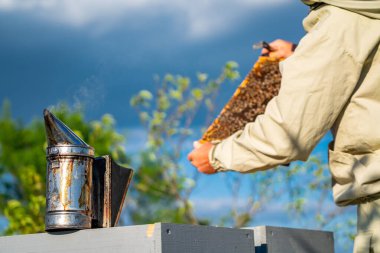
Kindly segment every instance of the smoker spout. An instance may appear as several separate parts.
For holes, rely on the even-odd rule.
[[[89,145],[87,144],[79,137],[68,127],[61,121],[54,116],[49,110],[45,109],[43,113],[45,122],[45,129],[48,142],[48,146],[63,145],[68,145],[83,146],[88,147]]]

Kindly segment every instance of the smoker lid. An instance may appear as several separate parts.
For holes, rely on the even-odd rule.
[[[68,127],[64,123],[58,119],[48,110],[44,109],[43,115],[44,113],[45,127],[46,135],[49,147],[60,145],[68,145],[79,146],[88,148],[93,149],[79,137]]]

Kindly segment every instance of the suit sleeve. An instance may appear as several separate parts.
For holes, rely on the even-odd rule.
[[[336,38],[323,31],[312,31],[303,38],[293,55],[281,63],[283,76],[279,94],[268,103],[265,113],[257,117],[255,121],[246,125],[244,129],[236,133],[213,147],[209,154],[210,162],[215,169],[219,171],[229,170],[243,172],[251,172],[267,169],[296,160],[306,160],[313,149],[319,141],[332,126],[349,99],[358,81],[363,63],[358,61],[343,47]]]

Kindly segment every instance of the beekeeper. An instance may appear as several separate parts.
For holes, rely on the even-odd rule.
[[[279,94],[268,103],[265,113],[244,128],[218,144],[206,143],[202,145],[198,144],[188,157],[192,164],[201,172],[208,174],[225,171],[254,172],[268,169],[297,160],[305,161],[322,137],[331,129],[334,139],[329,146],[329,165],[333,181],[333,197],[338,206],[358,205],[358,232],[354,245],[354,253],[371,252],[380,253],[380,46],[380,0],[333,0],[303,1],[311,7],[311,12],[302,22],[307,33],[291,56],[291,43],[283,41],[277,41],[270,46],[276,50],[271,56],[290,57],[283,61],[281,68],[283,76]]]

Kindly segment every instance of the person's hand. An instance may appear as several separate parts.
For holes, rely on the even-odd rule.
[[[271,57],[279,58],[283,58],[285,59],[292,55],[296,46],[294,43],[280,39],[278,39],[274,41],[270,43],[269,42],[270,49],[271,50],[269,50],[265,48],[262,49],[262,55],[268,55]]]
[[[194,150],[188,155],[188,159],[191,163],[193,166],[197,168],[199,172],[206,174],[212,174],[216,173],[216,170],[211,166],[208,155],[213,145],[211,143],[207,142],[203,144],[202,144],[198,142],[194,142]]]

